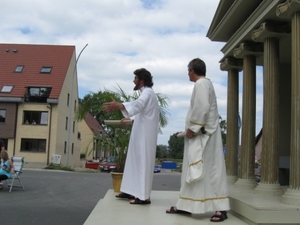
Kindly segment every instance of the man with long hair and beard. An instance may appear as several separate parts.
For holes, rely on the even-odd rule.
[[[135,85],[134,90],[138,90],[142,93],[136,101],[119,103],[114,100],[112,102],[104,103],[103,107],[106,112],[109,112],[115,110],[121,110],[125,118],[129,118],[134,121],[132,128],[123,176],[121,187],[121,193],[115,196],[118,198],[132,198],[130,204],[151,204],[150,197],[153,180],[153,170],[155,163],[155,158],[158,132],[159,128],[159,107],[156,95],[152,88],[153,85],[152,76],[148,70],[142,68],[134,71],[135,76],[133,81]]]

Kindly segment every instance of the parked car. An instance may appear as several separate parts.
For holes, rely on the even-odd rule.
[[[114,156],[110,156],[112,157],[108,157],[107,160],[100,163],[99,168],[102,171],[112,171],[116,169],[116,165]]]
[[[160,167],[157,165],[155,165],[154,168],[154,173],[160,173],[161,171]]]
[[[102,171],[114,171],[116,168],[115,157],[113,156],[109,157],[108,156],[107,160],[100,163],[99,168]],[[156,165],[154,167],[154,173],[160,173],[161,171],[160,166]]]

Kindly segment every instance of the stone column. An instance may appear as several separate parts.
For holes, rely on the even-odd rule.
[[[240,166],[240,170],[239,177],[236,183],[235,182],[235,187],[245,189],[253,189],[257,184],[255,180],[253,179],[254,175],[254,167],[255,145],[255,135],[256,113],[256,55],[261,54],[263,52],[261,44],[246,43],[242,43],[238,48],[234,50],[234,57],[243,59],[243,94],[242,117],[242,126],[241,145]]]
[[[242,69],[242,60],[233,58],[226,58],[221,63],[220,67],[222,71],[228,71],[227,99],[227,124],[226,147],[227,148],[226,155],[226,170],[228,183],[232,184],[236,182],[237,178],[238,158],[239,137],[238,122],[238,111],[239,89],[239,73]]]
[[[300,119],[299,115],[300,111],[300,0],[289,0],[284,3],[277,6],[277,16],[287,18],[291,18],[292,40],[292,75],[291,112],[291,138],[290,161],[290,176],[289,187],[282,197],[282,202],[286,204],[295,205],[300,206],[300,131],[299,133],[300,125]]]
[[[279,180],[279,150],[278,133],[279,117],[278,115],[279,109],[279,37],[280,37],[290,33],[290,25],[285,23],[268,22],[261,24],[260,28],[254,31],[252,35],[252,40],[264,43],[264,64],[263,77],[264,85],[263,118],[263,132],[262,147],[261,170],[261,180],[255,190],[255,194],[270,195],[282,195],[283,191],[280,187]]]

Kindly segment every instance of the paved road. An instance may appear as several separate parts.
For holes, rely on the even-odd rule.
[[[100,199],[104,197],[108,189],[112,189],[111,175],[108,173],[94,173],[72,172],[41,170],[34,170],[24,169],[21,178],[26,190],[18,189],[14,188],[10,194],[6,187],[0,191],[0,224],[21,225],[82,225]],[[180,184],[180,173],[166,173],[154,174],[153,190],[170,190],[174,191],[179,190]]]

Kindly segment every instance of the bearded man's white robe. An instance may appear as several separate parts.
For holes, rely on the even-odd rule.
[[[195,83],[191,98],[189,111],[187,113],[185,129],[189,129],[196,133],[194,137],[189,139],[184,136],[184,155],[182,169],[181,186],[179,199],[176,205],[178,209],[194,213],[203,213],[213,211],[225,211],[230,209],[229,200],[227,190],[227,181],[224,157],[222,146],[221,130],[219,124],[219,116],[214,88],[210,80],[206,78],[200,78]],[[205,127],[206,134],[202,134],[201,127]]]
[[[157,98],[152,88],[146,87],[140,88],[141,94],[136,101],[123,103],[125,110],[121,110],[125,117],[134,117],[134,120],[129,143],[126,161],[123,176],[121,187],[120,191],[132,195],[141,200],[149,199],[152,187],[156,152],[157,140],[159,125],[159,107]]]

